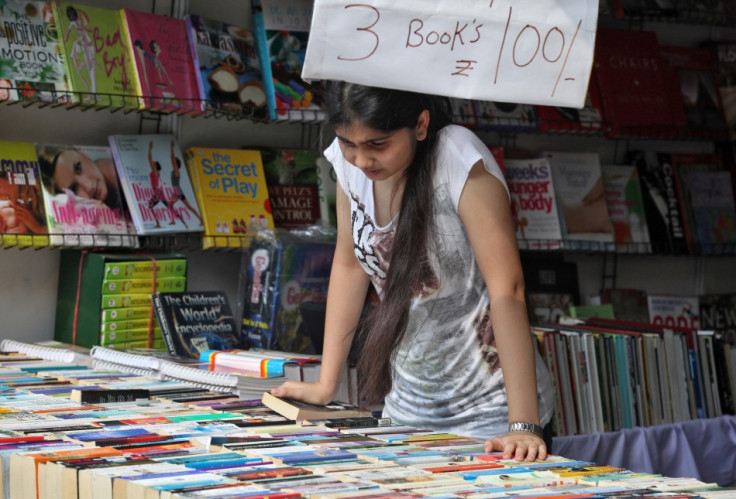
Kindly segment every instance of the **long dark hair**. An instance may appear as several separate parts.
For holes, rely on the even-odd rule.
[[[371,310],[358,328],[360,335],[357,339],[361,344],[358,364],[360,401],[363,405],[379,403],[391,389],[391,358],[404,337],[408,323],[411,300],[419,287],[433,275],[427,255],[433,221],[433,180],[435,168],[435,152],[438,131],[450,123],[450,108],[448,99],[411,92],[371,87],[343,82],[328,82],[325,91],[329,124],[335,126],[346,125],[355,121],[375,130],[387,132],[416,127],[421,112],[428,109],[430,116],[426,139],[418,141],[413,160],[405,173],[405,183],[381,301]]]

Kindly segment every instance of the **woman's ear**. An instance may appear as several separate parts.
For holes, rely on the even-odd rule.
[[[416,140],[420,141],[424,140],[427,136],[427,132],[429,124],[430,119],[430,115],[429,111],[425,109],[420,114],[418,118],[415,132]]]

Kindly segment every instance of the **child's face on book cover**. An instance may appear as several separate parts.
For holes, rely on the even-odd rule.
[[[80,197],[102,201],[106,199],[108,193],[105,180],[97,165],[90,158],[80,151],[70,149],[61,152],[58,157],[54,174],[54,181],[59,190],[69,189]]]

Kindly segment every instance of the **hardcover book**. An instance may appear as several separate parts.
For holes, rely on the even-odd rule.
[[[305,57],[313,6],[311,0],[251,0],[253,26],[262,70],[262,74],[270,120],[321,121],[324,117],[324,113],[321,109],[323,92],[320,83],[308,83],[300,77]]]
[[[562,131],[574,133],[591,133],[603,131],[604,127],[604,118],[600,92],[595,78],[590,78],[588,90],[583,108],[579,109],[574,108],[547,106],[537,106],[536,111],[540,131],[547,132]]]
[[[64,60],[59,51],[58,39],[55,35],[56,22],[51,1],[7,0],[0,9],[4,35],[0,37],[0,100],[36,100],[48,102],[69,102],[68,87],[66,78]]]
[[[342,402],[334,401],[324,406],[321,406],[299,401],[277,397],[268,392],[264,392],[262,400],[263,404],[270,408],[288,419],[298,421],[328,419],[348,418],[367,417],[371,416],[370,411],[361,410],[357,407]]]
[[[511,210],[516,228],[516,239],[521,249],[556,249],[562,246],[562,234],[557,206],[555,199],[555,190],[551,168],[547,158],[523,160],[504,159],[505,175],[511,198]]]
[[[649,236],[644,205],[639,177],[636,167],[629,165],[602,165],[603,184],[605,192],[606,202],[614,233],[614,239],[619,252],[647,252],[651,251]]]
[[[192,177],[193,187],[205,221],[205,236],[203,240],[204,249],[214,246],[241,246],[259,229],[273,229],[274,225],[271,206],[260,152],[256,150],[232,149],[215,149],[194,147],[185,152],[188,169]]]
[[[275,226],[281,228],[290,229],[308,226],[317,223],[320,218],[319,191],[317,180],[317,151],[302,149],[261,149],[261,153]]]
[[[145,108],[163,112],[196,113],[201,112],[203,103],[200,99],[197,81],[198,71],[194,64],[185,22],[183,19],[127,9],[123,9],[122,14],[127,40],[133,54],[135,80],[144,98]]]
[[[235,321],[226,294],[218,291],[191,291],[179,293],[157,292],[152,296],[155,310],[169,354],[198,359],[200,352],[211,350],[222,350],[240,348],[241,344]]]
[[[142,235],[175,232],[198,232],[203,230],[203,222],[181,151],[174,136],[165,134],[150,134],[148,135],[112,135],[108,137],[123,192],[129,208],[131,217],[137,233]]]
[[[194,14],[185,17],[194,64],[200,73],[197,80],[200,99],[207,102],[209,108],[227,113],[263,119],[267,116],[266,94],[264,90],[260,64],[254,36],[251,30],[241,27],[204,18]]]
[[[698,48],[666,45],[660,47],[663,59],[673,68],[676,74],[687,123],[689,129],[705,130],[718,132],[726,129],[724,110],[718,87],[717,76],[711,53],[707,50]]]
[[[36,147],[39,161],[48,226],[52,245],[93,246],[133,246],[136,239],[128,234],[134,233],[134,227],[130,223],[126,204],[123,197],[117,173],[110,149],[104,146],[70,146],[38,143]]]
[[[133,66],[131,46],[124,34],[121,16],[118,10],[69,2],[54,2],[54,13],[57,24],[57,30],[71,90],[81,94],[76,98],[83,103],[106,107],[136,109],[140,107],[140,90],[136,83]]]
[[[560,215],[563,238],[572,242],[575,247],[586,244],[594,248],[605,248],[615,240],[606,201],[601,168],[598,153],[547,152],[545,155],[551,167],[556,201]]]
[[[0,141],[0,235],[2,246],[48,246],[47,229],[40,170],[34,143]]]
[[[610,133],[614,136],[621,136],[661,134],[663,129],[680,128],[685,125],[685,118],[680,100],[674,101],[670,91],[671,86],[666,82],[666,78],[673,76],[663,70],[664,62],[661,56],[657,36],[655,32],[606,29],[599,29],[596,35],[596,42],[593,74],[600,89],[605,117],[611,128]]]
[[[702,254],[714,254],[732,248],[736,241],[736,205],[733,192],[731,172],[726,170],[718,171],[696,171],[689,174],[690,207],[692,211],[694,225],[696,229],[696,237]]]

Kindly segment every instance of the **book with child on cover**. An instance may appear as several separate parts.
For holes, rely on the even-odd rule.
[[[126,201],[137,233],[141,235],[172,232],[198,232],[203,230],[203,223],[195,197],[191,181],[184,162],[182,153],[174,136],[167,134],[143,134],[141,135],[113,135],[108,137],[114,160]]]

